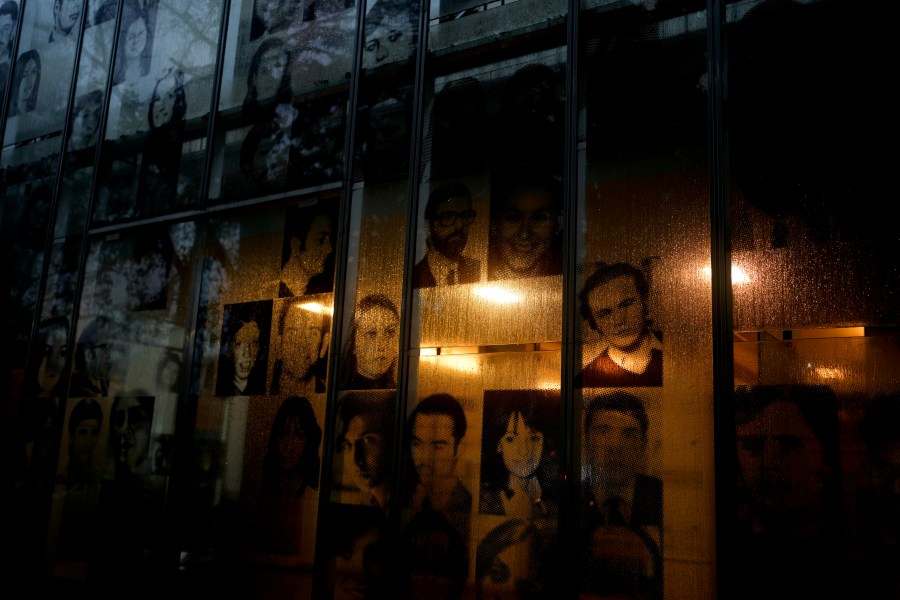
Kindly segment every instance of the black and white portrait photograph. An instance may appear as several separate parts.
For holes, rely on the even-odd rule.
[[[628,595],[624,597],[661,598],[662,588],[663,514],[663,480],[649,473],[648,450],[650,439],[650,417],[643,398],[619,389],[587,399],[583,415],[583,479],[581,484],[582,586],[587,593],[599,594],[610,593],[631,594],[643,589],[648,595]],[[621,573],[623,562],[629,565],[629,572]],[[635,577],[618,580],[631,572]]]
[[[97,397],[105,397],[109,394],[114,358],[119,355],[113,348],[121,346],[121,329],[115,321],[103,315],[98,315],[87,322],[80,332],[75,350],[74,367],[69,390],[70,396]]]
[[[365,42],[363,60],[364,68],[371,69],[394,63],[402,62],[412,57],[415,51],[418,27],[418,16],[419,4],[413,0],[370,0],[365,21]]]
[[[53,0],[52,18],[53,18],[52,28],[47,41],[50,43],[65,42],[70,44],[74,47],[75,46],[82,19],[82,12],[85,6],[86,0]]]
[[[270,393],[274,395],[298,394],[302,395],[326,393],[327,369],[330,345],[332,319],[330,314],[315,303],[307,306],[291,300],[274,302],[276,324],[273,335],[273,368]]]
[[[426,250],[424,255],[415,265],[413,275],[413,285],[417,288],[422,288],[470,283],[475,283],[481,280],[481,263],[479,259],[464,255],[469,238],[469,231],[477,216],[477,211],[473,208],[472,193],[465,184],[460,182],[450,182],[437,186],[428,196],[425,208],[424,217],[426,229]]]
[[[558,445],[560,414],[559,391],[522,389],[518,390],[485,390],[484,395],[481,460],[481,487],[479,497],[479,513],[528,519],[555,518],[558,512],[557,488],[560,470]]]
[[[69,138],[67,148],[68,152],[75,152],[93,149],[99,140],[99,135],[103,97],[103,91],[98,89],[76,97],[69,127]]]
[[[136,483],[153,473],[153,461],[150,453],[151,429],[154,412],[155,398],[147,396],[116,396],[113,402],[110,414],[110,431],[109,448],[111,453],[114,481],[118,483]]]
[[[497,173],[492,184],[488,269],[488,280],[514,279],[562,274],[562,236],[563,226],[562,203],[562,180],[539,171],[528,173]]]
[[[396,374],[399,351],[399,312],[394,301],[383,294],[368,294],[358,301],[354,313],[350,334],[343,350],[343,375],[341,389],[347,390],[396,389]]]
[[[40,90],[42,71],[41,54],[35,49],[31,49],[20,54],[15,64],[8,108],[8,116],[22,115],[34,111],[37,106],[38,94]]]
[[[310,400],[302,396],[288,396],[282,400],[251,404],[245,443],[244,470],[241,495],[251,508],[251,523],[250,530],[252,549],[257,553],[301,556],[306,561],[312,562],[312,546],[311,539],[315,538],[315,518],[320,480],[322,433],[322,416],[318,415]]]
[[[663,354],[662,335],[651,318],[649,302],[651,258],[639,267],[623,262],[609,264],[603,263],[593,265],[579,294],[581,314],[585,323],[596,335],[597,343],[585,345],[584,368],[576,379],[576,385],[583,387],[620,387],[661,386],[663,382]]]
[[[514,518],[502,522],[489,530],[477,544],[475,564],[475,597],[479,599],[498,598],[516,600],[554,597],[553,590],[558,590],[562,584],[559,565],[559,552],[557,540],[557,528],[555,520],[530,520]]]
[[[18,31],[18,16],[19,4],[14,0],[4,0],[0,5],[0,97],[5,93],[8,78],[12,64],[12,50],[13,42]]]
[[[308,206],[292,206],[285,209],[285,225],[282,252],[282,260],[279,287],[279,297],[289,297],[332,292],[334,284],[334,256],[338,202],[328,200]]]
[[[223,312],[223,320],[217,377],[216,396],[245,396],[262,395],[266,393],[266,383],[272,315],[272,301],[259,301],[225,305]]]
[[[335,445],[335,484],[336,500],[345,504],[356,504],[379,507],[386,511],[391,495],[392,448],[391,444],[394,418],[395,391],[351,391],[342,396],[338,405],[338,421]]]
[[[297,0],[253,0],[253,11],[250,32],[250,40],[255,40],[263,36],[285,31],[299,8],[301,3]]]
[[[117,85],[124,82],[134,82],[148,75],[150,71],[158,5],[156,2],[142,2],[138,0],[127,0],[124,4],[118,45],[116,51],[113,84]]]
[[[465,539],[442,512],[431,510],[425,510],[415,514],[404,526],[399,539],[400,559],[398,563],[400,568],[400,584],[407,593],[401,597],[411,600],[461,600],[470,569],[469,551]]]

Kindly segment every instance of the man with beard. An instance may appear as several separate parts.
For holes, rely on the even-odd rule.
[[[474,283],[480,280],[481,268],[480,261],[462,255],[468,240],[469,228],[475,219],[476,213],[472,206],[471,193],[463,183],[446,183],[435,189],[430,195],[427,202],[424,216],[428,225],[427,250],[425,255],[414,267],[414,287],[419,288],[466,283]]]

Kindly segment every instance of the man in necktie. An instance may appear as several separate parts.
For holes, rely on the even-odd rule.
[[[463,183],[452,182],[438,186],[430,195],[427,202],[424,217],[427,225],[426,254],[414,267],[414,287],[419,288],[478,282],[481,278],[481,261],[462,255],[468,240],[470,226],[474,221],[477,213],[473,208],[471,193]]]
[[[660,478],[644,474],[649,424],[649,420],[642,399],[622,390],[596,396],[585,409],[584,428],[584,443],[589,475],[582,483],[582,521],[587,528],[598,523],[621,524],[646,532],[662,549],[662,498],[663,486]]]

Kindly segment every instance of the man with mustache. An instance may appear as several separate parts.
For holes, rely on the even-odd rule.
[[[414,266],[414,288],[421,288],[462,283],[474,283],[480,280],[481,268],[480,261],[462,255],[468,241],[469,229],[476,216],[469,189],[462,183],[453,182],[439,186],[430,195],[427,202],[424,216],[428,225],[427,248],[426,255]]]

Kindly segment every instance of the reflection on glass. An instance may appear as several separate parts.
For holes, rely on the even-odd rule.
[[[152,470],[152,461],[149,454],[151,425],[154,408],[154,397],[115,397],[110,418],[110,445],[113,457],[115,481],[119,483],[135,482],[150,474]]]
[[[138,182],[138,204],[136,208],[139,214],[153,214],[170,209],[184,195],[178,180],[181,166],[182,146],[185,134],[185,117],[187,105],[184,87],[185,79],[183,72],[176,68],[170,68],[156,81],[148,112],[148,121],[150,132],[145,142]]]
[[[468,549],[463,537],[443,514],[437,511],[430,510],[417,513],[405,526],[400,541],[400,563],[403,574],[402,584],[407,585],[407,597],[411,600],[459,600],[462,596],[469,570]]]
[[[428,197],[424,217],[427,224],[426,251],[425,255],[415,266],[413,274],[413,286],[418,288],[479,282],[481,275],[481,261],[463,255],[469,236],[469,230],[477,215],[473,207],[471,193],[463,183],[449,183],[436,188]]]
[[[363,61],[364,68],[369,69],[402,61],[412,56],[416,46],[419,3],[411,0],[376,0],[367,11],[365,22],[365,43]]]
[[[129,0],[124,6],[120,38],[116,56],[115,70],[113,76],[113,85],[125,82],[134,82],[148,74],[153,50],[153,44],[156,22],[157,4],[138,1]]]
[[[38,362],[37,371],[33,380],[28,386],[29,397],[59,397],[62,391],[59,387],[61,377],[65,362],[69,352],[68,338],[70,320],[65,316],[60,315],[42,320],[38,328],[36,344],[36,354]]]
[[[117,337],[117,329],[112,321],[107,317],[100,315],[91,320],[84,328],[79,336],[75,352],[75,370],[72,376],[69,393],[73,397],[83,396],[88,397],[106,397],[109,391],[113,357],[112,345],[121,342]]]
[[[21,54],[16,62],[8,110],[9,117],[32,112],[36,107],[41,75],[41,59],[37,49],[31,49]]]
[[[101,90],[94,90],[76,98],[71,117],[69,133],[68,151],[74,151],[92,149],[98,141],[103,97]]]
[[[53,0],[53,28],[49,35],[48,41],[52,43],[56,41],[65,41],[74,45],[77,38],[77,34],[80,24],[82,11],[85,0]]]
[[[643,270],[626,263],[605,264],[601,263],[588,277],[579,295],[583,319],[600,338],[602,350],[588,362],[576,380],[576,385],[587,387],[611,387],[662,386],[663,364],[661,334],[653,329],[653,324],[648,315],[648,302],[649,288],[648,279]]]
[[[288,25],[299,4],[298,0],[254,0],[250,34],[250,39],[254,40],[264,35],[275,33],[284,30]]]
[[[399,313],[393,301],[385,295],[373,294],[364,297],[358,302],[354,315],[354,320],[344,353],[344,377],[341,388],[361,390],[374,389],[390,389],[396,387],[396,371],[399,348]]]
[[[17,30],[18,14],[18,4],[13,0],[4,0],[0,6],[0,98],[5,93],[7,82],[9,76],[12,56],[12,47],[15,34]]]
[[[362,598],[376,598],[389,597],[389,560],[390,554],[387,550],[386,530],[387,520],[383,512],[376,507],[344,505],[335,505],[330,512],[330,535],[326,538],[329,542],[329,556],[331,580],[329,586],[334,600],[358,600]]]

